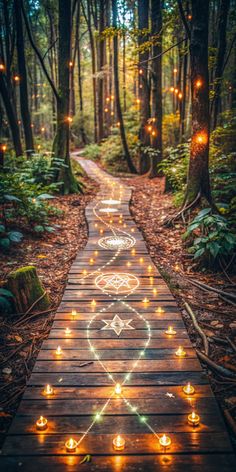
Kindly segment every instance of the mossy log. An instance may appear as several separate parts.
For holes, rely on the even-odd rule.
[[[7,284],[7,288],[10,290],[14,297],[15,309],[17,313],[25,313],[31,308],[38,311],[47,309],[50,305],[50,301],[48,295],[45,290],[37,274],[36,268],[32,266],[26,266],[11,272],[8,276]]]

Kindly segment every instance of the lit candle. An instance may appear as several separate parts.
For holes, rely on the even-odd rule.
[[[184,357],[186,356],[186,352],[183,350],[182,346],[179,346],[178,350],[175,352],[175,355],[178,357]]]
[[[93,299],[91,302],[91,304],[92,306],[96,306],[96,301]]]
[[[187,386],[186,384],[183,388],[183,392],[187,395],[193,395],[195,393],[195,389],[194,388],[190,383],[189,381],[187,384]]]
[[[90,258],[90,262],[89,260],[90,264],[92,264],[94,263],[94,259],[92,258]]]
[[[115,391],[116,395],[120,395],[122,391],[122,390],[121,386],[118,382],[115,387]]]
[[[58,346],[56,350],[56,355],[61,355],[62,354],[62,350],[60,346]]]
[[[175,335],[176,333],[176,332],[173,328],[172,326],[168,326],[168,329],[164,332],[168,335]]]
[[[144,305],[145,304],[149,303],[149,301],[146,296],[143,300]]]
[[[153,294],[156,295],[157,295],[157,289],[155,288],[153,288]]]
[[[139,260],[140,263],[142,264],[144,260],[143,261],[143,257],[142,256]]]
[[[86,275],[87,274],[87,270],[85,268],[83,271],[83,275]]]
[[[37,430],[43,431],[47,429],[47,423],[48,423],[47,419],[42,416],[40,416],[40,417],[36,422],[36,426]]]
[[[71,333],[70,327],[69,329],[68,326],[65,330],[65,334],[68,335],[72,334]]]
[[[131,252],[132,255],[135,255],[136,254],[136,250],[134,249],[132,249]]]
[[[77,314],[77,312],[74,308],[71,313],[71,314],[74,318]]]
[[[159,442],[161,446],[166,447],[170,446],[171,442],[171,441],[170,437],[165,434],[164,434],[159,438]]]
[[[52,387],[51,387],[48,383],[44,389],[43,393],[46,395],[53,395],[54,393],[54,391]]]
[[[78,445],[77,441],[72,438],[70,438],[70,439],[66,441],[65,445],[66,449],[66,451],[71,453],[76,452],[77,445]]]
[[[156,309],[156,313],[160,313],[158,314],[163,313],[164,313],[165,310],[161,307],[159,307]]]
[[[153,271],[152,270],[152,266],[150,264],[147,269],[148,269],[149,272]]]
[[[199,425],[200,420],[200,416],[193,411],[192,413],[188,415],[188,422],[191,426],[195,426],[194,427]]]
[[[124,438],[123,438],[119,435],[117,435],[113,440],[113,446],[115,450],[119,451],[123,450],[125,446],[125,442]]]

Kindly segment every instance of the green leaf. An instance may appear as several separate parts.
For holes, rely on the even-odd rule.
[[[211,212],[211,208],[206,208],[202,210],[201,210],[198,214],[196,218],[199,219],[200,219],[204,216],[210,213]]]
[[[5,226],[2,224],[0,224],[0,233],[4,233],[5,231]]]
[[[20,242],[22,240],[23,236],[24,235],[20,232],[16,231],[12,231],[8,233],[8,238],[9,236],[10,241],[15,242]]]
[[[42,200],[50,199],[54,199],[55,197],[49,194],[45,193],[45,194],[38,195],[37,198],[37,199]]]
[[[12,201],[21,202],[21,200],[13,195],[4,195],[4,198],[9,201]]]
[[[5,250],[9,249],[10,245],[10,241],[9,238],[4,238],[0,239],[0,246]]]
[[[51,226],[45,226],[45,230],[48,232],[52,232],[51,233],[55,231],[55,228]]]
[[[221,248],[221,247],[218,243],[214,242],[212,242],[209,247],[209,250],[213,257],[214,257],[215,259],[218,254]]]
[[[44,232],[45,230],[44,226],[40,225],[35,225],[34,227],[34,231],[37,232]]]
[[[197,250],[194,255],[194,259],[198,258],[203,255],[204,251],[205,253],[204,248],[201,248]]]
[[[2,288],[0,288],[0,294],[7,297],[12,297],[13,299],[13,295],[9,290]]]

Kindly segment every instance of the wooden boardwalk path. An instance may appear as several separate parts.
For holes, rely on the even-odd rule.
[[[131,190],[103,172],[93,162],[79,160],[89,175],[100,182],[101,188],[95,200],[87,207],[86,214],[89,227],[89,238],[86,248],[78,254],[70,270],[67,287],[55,317],[49,337],[43,344],[17,413],[7,436],[2,452],[0,466],[5,471],[37,472],[43,470],[51,472],[69,472],[77,470],[126,472],[136,472],[161,470],[198,472],[229,471],[236,470],[235,456],[220,412],[206,377],[193,349],[174,298],[149,257],[144,241],[129,212]],[[188,416],[194,409],[200,416],[200,425],[195,427],[188,424]],[[121,451],[114,450],[113,440],[118,435],[125,439],[125,448]],[[75,453],[67,453],[65,444],[71,436],[78,443]],[[46,431],[38,431],[35,424],[40,416],[46,417],[48,422]],[[171,439],[170,447],[164,449],[158,441],[165,432]],[[183,386],[190,382],[195,387],[195,394],[189,397],[183,392]],[[181,359],[176,356],[177,346],[182,346],[187,355]],[[53,394],[46,395],[43,390],[47,384],[53,387]],[[174,336],[165,333],[170,324],[176,332]],[[122,388],[121,393],[117,394],[114,389],[118,382]],[[55,353],[59,345],[62,353]]]

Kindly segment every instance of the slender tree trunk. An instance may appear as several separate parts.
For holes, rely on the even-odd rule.
[[[80,129],[81,136],[82,142],[84,145],[88,143],[84,127],[84,117],[83,96],[83,86],[82,81],[81,60],[80,39],[79,35],[80,33],[81,7],[81,3],[79,0],[77,9],[76,26],[76,33],[77,55],[78,77],[79,99],[80,121],[81,122]]]
[[[144,151],[144,147],[150,145],[150,140],[149,135],[147,131],[148,120],[150,117],[150,91],[148,81],[148,62],[144,62],[142,65],[142,61],[147,61],[149,56],[149,50],[145,48],[144,52],[139,50],[139,95],[138,99],[140,100],[140,123],[139,138],[142,145],[140,155],[140,173],[143,174],[147,172],[150,166],[150,162],[147,155]],[[149,6],[149,0],[138,0],[138,24],[139,32],[138,41],[139,49],[148,39],[148,35],[144,34],[144,30],[148,30]]]
[[[132,161],[127,143],[121,106],[120,99],[119,82],[118,59],[118,36],[117,23],[118,13],[117,4],[117,0],[112,0],[112,10],[113,18],[112,25],[114,29],[113,45],[114,47],[114,58],[113,62],[114,72],[114,78],[115,98],[116,102],[117,118],[120,124],[120,134],[124,153],[129,169],[131,173],[136,173],[136,169]]]
[[[186,122],[185,124],[186,114],[187,88],[187,80],[188,60],[188,53],[187,49],[188,43],[188,39],[185,40],[184,47],[185,51],[184,55],[183,64],[183,81],[182,98],[181,117],[181,128],[180,132],[181,136],[181,142],[184,138],[185,134],[185,128]]]
[[[27,154],[30,154],[34,149],[33,137],[31,125],[31,121],[29,107],[28,97],[27,74],[26,67],[25,50],[23,30],[22,17],[22,0],[14,0],[14,7],[16,23],[16,41],[17,49],[18,67],[20,78],[20,100],[21,114],[24,130],[26,150]]]
[[[99,76],[97,80],[98,96],[98,141],[101,142],[104,137],[104,69],[105,47],[105,40],[102,36],[105,26],[105,0],[99,0],[99,28],[98,51],[98,66]]]
[[[212,112],[212,126],[214,130],[217,127],[218,115],[220,109],[221,99],[221,95],[220,97],[221,90],[224,62],[226,50],[226,42],[227,26],[227,22],[230,5],[230,0],[221,0],[220,8],[219,12],[218,33],[218,47],[216,65],[214,80],[214,94]]]
[[[152,54],[154,58],[152,61],[152,114],[153,120],[151,142],[152,146],[157,151],[151,161],[150,178],[155,177],[159,174],[157,167],[162,159],[162,55],[161,57],[162,49],[162,15],[161,0],[152,0],[151,5],[151,18],[152,22],[151,27],[155,43],[152,49]]]
[[[69,64],[71,52],[71,0],[59,0],[59,49],[58,66],[59,96],[57,102],[57,128],[56,135],[54,139],[53,147],[54,157],[57,159],[61,159],[67,167],[62,167],[55,177],[57,182],[63,182],[62,190],[64,194],[72,193],[76,191],[78,187],[72,172],[69,151],[69,128],[70,124],[68,119],[69,115],[70,95],[69,87],[70,81],[70,75]]]
[[[212,200],[209,177],[209,88],[208,65],[208,32],[209,10],[209,0],[192,0],[192,25],[190,43],[191,81],[192,103],[192,132],[190,158],[186,194],[185,201],[185,205],[193,203],[199,195],[204,196],[211,205]]]
[[[91,7],[90,0],[88,0],[87,3],[87,22],[89,35],[90,43],[91,54],[92,66],[92,78],[93,96],[94,118],[94,141],[97,142],[98,138],[98,133],[97,114],[97,93],[96,72],[96,60],[95,47],[93,34],[92,30],[91,19],[92,12],[91,11]]]
[[[8,87],[7,86],[2,73],[0,73],[0,93],[2,100],[3,101],[6,113],[9,123],[16,156],[22,156],[23,152],[21,143],[20,134],[19,128],[16,115],[15,110],[12,104],[10,96]]]

